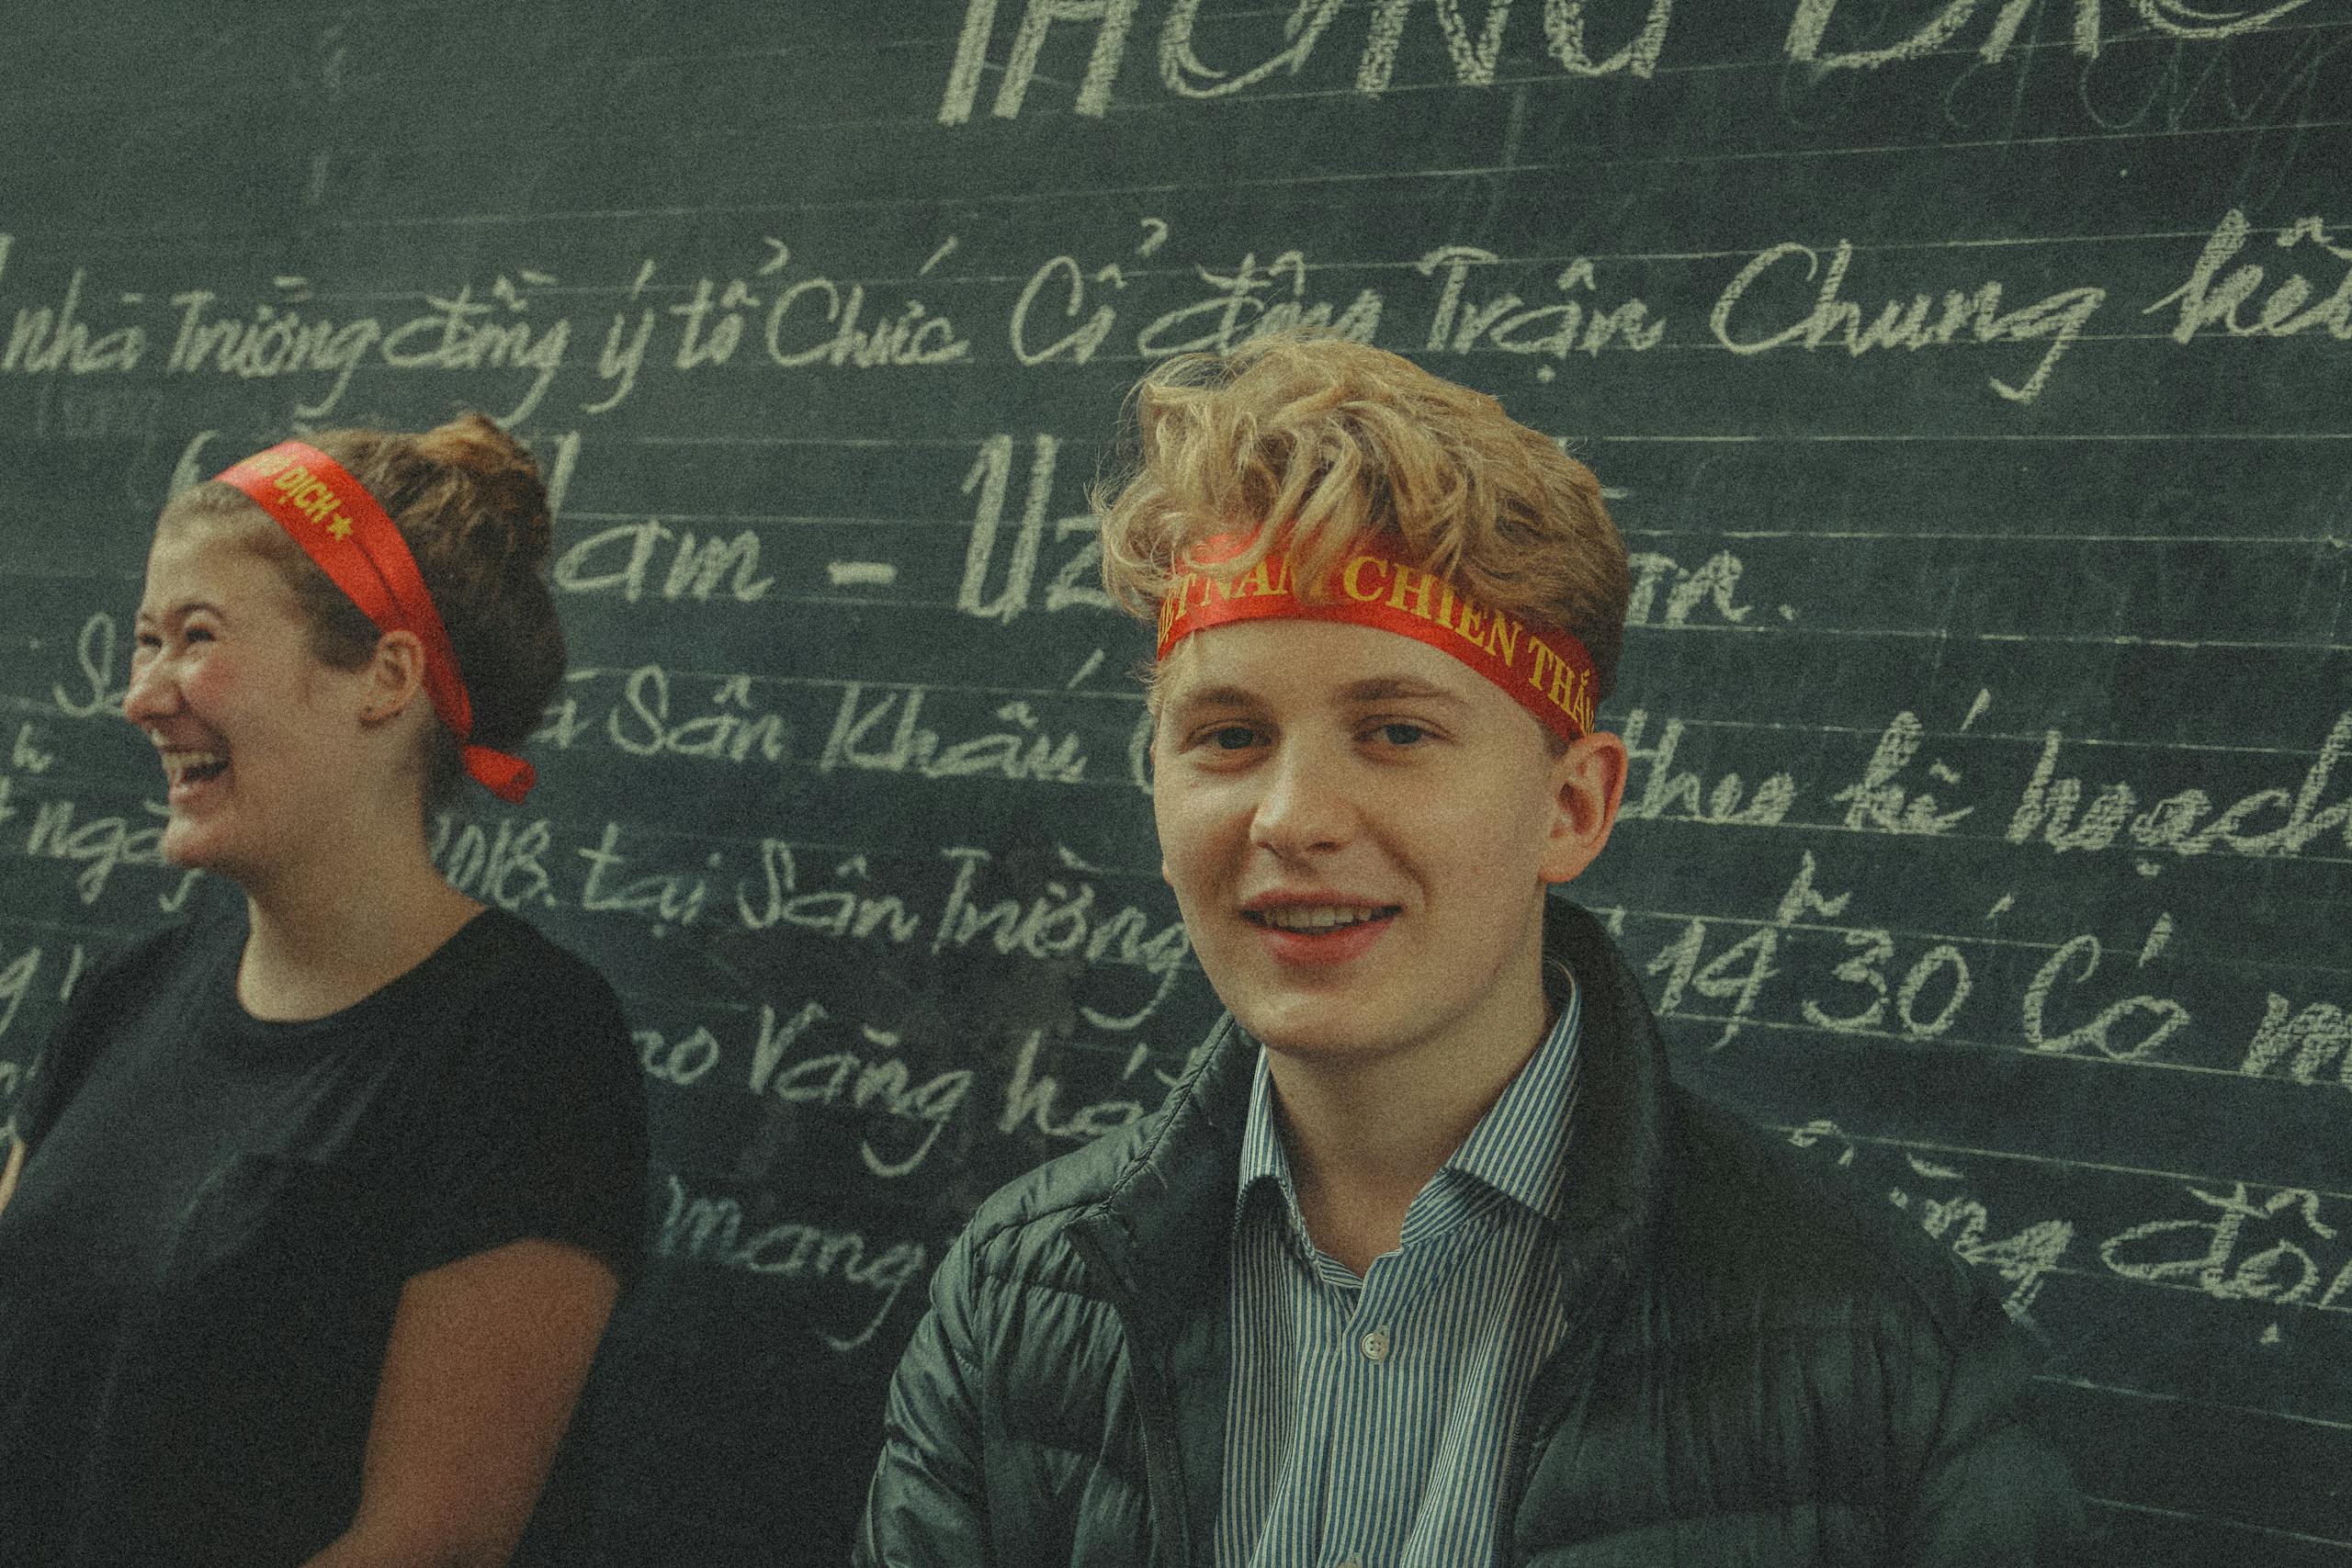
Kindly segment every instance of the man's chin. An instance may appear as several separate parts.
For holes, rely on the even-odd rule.
[[[1243,1026],[1273,1055],[1305,1065],[1329,1066],[1382,1055],[1385,1047],[1375,1034],[1329,1016],[1314,1020],[1277,1016],[1266,1021],[1266,1028],[1252,1027],[1245,1018]]]

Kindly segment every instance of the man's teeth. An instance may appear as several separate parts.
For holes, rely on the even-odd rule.
[[[162,757],[169,783],[175,784],[187,782],[191,774],[225,766],[227,760],[224,755],[206,751],[165,751]]]
[[[1257,919],[1264,924],[1289,931],[1324,931],[1374,919],[1388,912],[1385,908],[1349,906],[1297,906],[1269,908],[1256,912]]]

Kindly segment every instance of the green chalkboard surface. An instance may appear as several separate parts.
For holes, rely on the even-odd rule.
[[[295,430],[489,412],[536,445],[560,490],[558,579],[575,667],[533,749],[545,784],[522,809],[480,798],[439,827],[448,874],[602,964],[629,1006],[653,1102],[649,1278],[620,1313],[559,1476],[594,1521],[560,1561],[684,1568],[840,1560],[876,1443],[881,1392],[945,1242],[993,1186],[1156,1103],[1215,1011],[1156,865],[1132,665],[1146,645],[1099,593],[1084,491],[1110,457],[1123,390],[1154,359],[1298,321],[1329,323],[1494,393],[1600,472],[1634,557],[1634,623],[1611,722],[1636,759],[1623,824],[1579,896],[1610,918],[1666,1019],[1682,1075],[1946,1240],[2044,1341],[2038,1411],[2080,1472],[2115,1563],[2352,1564],[2352,8],[2342,0],[854,0],[159,6],[109,1],[19,15],[0,62],[0,1114],[6,1116],[79,974],[205,897],[154,857],[161,785],[141,739],[114,718],[147,529],[170,489]]]

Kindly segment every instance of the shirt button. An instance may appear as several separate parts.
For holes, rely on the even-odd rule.
[[[1371,1331],[1363,1335],[1360,1342],[1362,1352],[1369,1359],[1376,1363],[1385,1361],[1390,1352],[1392,1346],[1389,1332],[1384,1328]],[[1347,1568],[1347,1564],[1342,1563],[1341,1568]]]

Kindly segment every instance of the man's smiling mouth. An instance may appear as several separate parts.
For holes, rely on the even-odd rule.
[[[1299,905],[1243,911],[1245,918],[1256,925],[1294,932],[1317,933],[1346,929],[1400,913],[1400,906]]]

